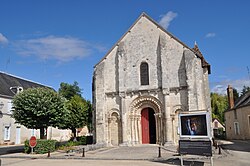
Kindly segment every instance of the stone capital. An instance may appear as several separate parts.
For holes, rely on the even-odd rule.
[[[170,89],[168,88],[164,88],[162,91],[164,95],[169,95],[170,93]]]

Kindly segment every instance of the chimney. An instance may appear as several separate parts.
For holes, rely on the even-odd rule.
[[[229,107],[229,109],[232,109],[234,106],[234,101],[233,88],[229,85],[228,84],[227,92]]]

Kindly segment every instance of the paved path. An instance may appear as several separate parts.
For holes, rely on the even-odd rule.
[[[141,165],[145,166],[150,165],[166,165],[164,166],[173,165],[180,165],[179,157],[176,152],[176,147],[173,146],[165,147],[163,151],[161,148],[161,158],[158,157],[159,153],[159,145],[138,145],[140,146],[124,147],[114,147],[102,148],[97,150],[85,152],[85,157],[82,157],[82,151],[79,153],[71,152],[73,153],[66,153],[62,151],[59,151],[51,153],[49,159],[47,154],[39,155],[40,154],[30,155],[22,153],[18,153],[5,155],[0,156],[2,159],[3,166],[9,166],[23,165],[27,166],[32,165],[32,166],[36,165],[43,165],[50,166],[48,165],[54,166],[58,165],[59,166],[68,165],[73,162],[75,166],[82,164],[86,166],[97,165],[114,165],[118,166],[123,165]],[[199,161],[193,158],[185,161],[184,163],[189,165],[193,163],[197,165],[198,164],[207,165],[210,161],[205,157],[198,157]]]
[[[89,151],[85,153],[85,157],[82,157],[82,153],[76,153],[74,152],[70,153],[66,153],[62,151],[53,152],[48,159],[47,154],[39,155],[31,155],[20,153],[11,154],[5,155],[0,156],[2,163],[0,166],[38,166],[42,165],[51,166],[64,166],[72,164],[75,166],[81,165],[88,166],[98,165],[105,166],[115,165],[116,166],[126,166],[131,165],[138,166],[159,165],[169,166],[180,165],[179,156],[175,153],[176,147],[167,146],[167,150],[161,150],[161,158],[158,158],[158,145],[139,145],[141,146],[125,147],[116,147],[102,148],[97,150]],[[213,153],[214,163],[215,166],[250,166],[250,155],[249,148],[250,144],[247,142],[238,141],[234,142],[223,142],[228,149],[222,150],[222,155],[218,155],[218,149],[213,149]],[[202,156],[184,156],[184,165],[206,166],[210,165],[210,159]]]
[[[144,161],[136,160],[138,161],[122,160],[64,160],[60,159],[56,160],[44,159],[38,159],[34,160],[28,159],[9,159],[9,158],[3,160],[2,166],[68,166],[72,165],[77,166],[120,166],[162,166],[168,166],[168,164],[158,162],[148,161],[142,160]]]

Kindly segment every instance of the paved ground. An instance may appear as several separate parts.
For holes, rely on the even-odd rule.
[[[82,157],[82,151],[79,151],[79,153],[72,152],[68,153],[61,151],[51,153],[50,159],[47,156],[47,154],[43,155],[30,155],[19,153],[4,155],[0,156],[2,164],[1,166],[38,166],[42,165],[51,166],[64,166],[69,165],[73,163],[76,166],[80,165],[89,166],[95,165],[96,166],[100,165],[105,166],[115,165],[118,166],[126,166],[131,165],[138,166],[159,165],[169,166],[180,165],[179,156],[175,153],[176,147],[167,147],[167,149],[161,151],[161,158],[158,158],[158,145],[140,145],[142,146],[126,147],[122,147],[104,148],[97,150],[85,152],[85,157]],[[213,153],[214,163],[215,166],[250,166],[250,141],[238,141],[228,142],[224,141],[223,144],[224,149],[221,155],[218,154],[218,149],[213,149]],[[184,156],[184,165],[206,166],[210,164],[210,159],[205,157],[199,156]]]
[[[162,163],[155,162],[149,161],[142,161],[118,160],[66,160],[58,159],[60,160],[41,159],[34,160],[28,159],[15,159],[15,161],[11,161],[11,159],[5,159],[3,162],[3,166],[47,166],[68,166],[73,164],[75,166],[109,166],[113,165],[118,166],[153,166],[151,165],[158,166],[163,166],[163,165],[167,166],[166,164]]]
[[[22,152],[24,148],[24,146],[22,145],[12,145],[10,146],[0,146],[0,155],[11,153],[16,152]]]

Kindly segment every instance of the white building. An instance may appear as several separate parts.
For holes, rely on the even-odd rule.
[[[178,114],[183,111],[194,111],[201,110],[211,112],[210,99],[210,95],[208,79],[208,74],[210,74],[210,65],[206,62],[197,45],[193,48],[190,48],[164,29],[157,23],[144,13],[143,13],[129,29],[94,68],[93,81],[93,98],[95,131],[94,138],[97,144],[102,144],[107,146],[116,145],[128,145],[154,143],[177,143],[179,138],[178,131]]]
[[[16,124],[14,119],[11,117],[12,101],[14,95],[28,88],[44,87],[48,87],[47,86],[28,80],[15,76],[2,72],[0,72],[0,145],[2,144],[7,145],[20,144],[24,143],[25,140],[30,138],[31,136],[35,136],[38,138],[40,137],[40,133],[39,130],[32,129],[28,129],[22,125],[18,124]],[[63,141],[69,139],[71,135],[71,131],[69,130],[60,130],[55,128],[49,127],[48,130],[48,139],[55,139],[59,141]]]

